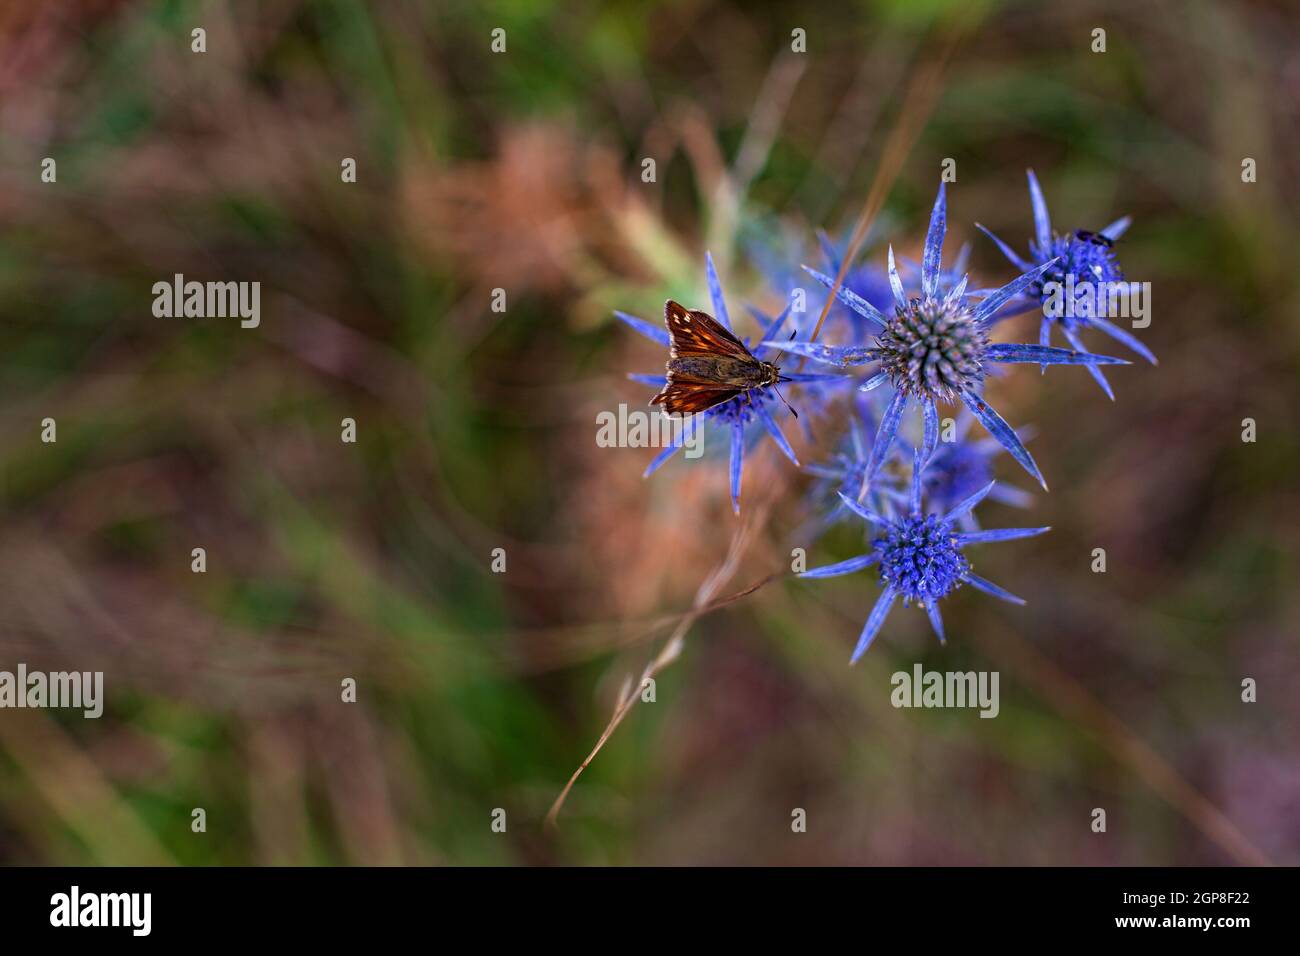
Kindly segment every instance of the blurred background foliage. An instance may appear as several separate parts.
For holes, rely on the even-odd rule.
[[[122,2],[86,0],[0,7],[0,493],[0,668],[104,670],[108,710],[98,722],[57,711],[0,711],[0,860],[10,863],[830,863],[1300,863],[1300,721],[1296,541],[1300,31],[1289,3],[729,3]],[[964,18],[937,96],[863,252],[880,264],[886,242],[915,255],[943,158],[958,162],[949,202],[952,242],[973,241],[976,286],[1012,277],[975,220],[1022,248],[1032,229],[1023,170],[1037,169],[1059,228],[1097,228],[1126,212],[1136,219],[1121,248],[1129,277],[1154,283],[1151,344],[1162,364],[1117,370],[1113,405],[1080,370],[1018,371],[991,385],[1007,418],[1037,426],[1033,449],[1053,488],[1029,514],[1052,534],[979,554],[989,576],[1030,599],[1021,610],[963,591],[945,605],[950,643],[940,648],[917,612],[896,613],[866,659],[850,670],[847,654],[877,591],[865,575],[806,584],[783,577],[696,622],[651,704],[636,707],[576,786],[554,831],[541,825],[548,806],[605,726],[621,683],[646,665],[736,532],[718,451],[640,479],[651,451],[595,447],[595,413],[649,398],[625,373],[656,371],[663,354],[610,319],[615,307],[655,320],[668,294],[703,303],[701,255],[711,249],[738,322],[744,302],[780,307],[758,259],[819,263],[814,231],[846,236],[872,183],[909,82],[953,14]],[[744,516],[756,530],[723,595],[785,570],[807,510],[804,479],[766,446],[747,463]],[[891,708],[889,674],[919,661],[931,669],[1000,671],[1001,716]],[[262,324],[154,318],[151,285],[173,276],[262,282]],[[832,415],[796,444],[804,461],[825,458],[840,433]],[[851,530],[808,545],[812,564],[855,553]],[[358,704],[340,703],[341,678],[358,680]],[[1090,832],[1092,807],[1108,808],[1108,833]],[[1259,703],[1240,702],[1242,678],[1259,680]],[[341,158],[357,159],[357,183],[340,182]],[[340,443],[342,418],[357,420],[357,444]],[[207,834],[191,833],[191,808],[207,810]],[[792,808],[807,809],[808,833],[791,833]],[[789,53],[792,29],[806,30],[807,54]],[[1090,572],[1093,548],[1107,549],[1108,573]],[[1242,157],[1257,160],[1258,182],[1241,183]],[[190,572],[193,547],[207,549],[207,573]],[[57,444],[39,440],[44,417],[57,419]],[[190,52],[192,28],[207,30],[207,53]],[[57,159],[57,183],[39,180],[45,156]],[[507,549],[507,573],[488,571],[496,547]],[[656,158],[657,182],[640,181],[642,158]],[[507,833],[491,832],[494,807],[508,811]],[[1257,420],[1259,441],[1241,442],[1244,417]],[[1093,28],[1107,30],[1107,52],[1091,53]],[[1019,516],[987,505],[990,525]]]

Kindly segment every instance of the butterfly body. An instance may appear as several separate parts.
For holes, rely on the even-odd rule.
[[[779,369],[770,363],[732,358],[728,356],[682,356],[668,360],[667,369],[676,378],[693,378],[703,381],[717,382],[726,386],[747,389],[775,384],[779,379]]]
[[[697,310],[689,310],[669,299],[665,307],[665,323],[670,336],[670,356],[666,366],[667,380],[663,390],[651,400],[650,405],[663,405],[667,414],[694,414],[719,405],[753,389],[774,385],[783,380],[778,366],[757,359],[737,337],[708,314]]]

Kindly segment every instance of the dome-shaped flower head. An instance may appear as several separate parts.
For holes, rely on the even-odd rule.
[[[1027,449],[1005,421],[982,396],[983,381],[993,364],[1012,363],[1093,365],[1098,364],[1128,364],[1126,360],[1044,345],[990,343],[988,331],[1004,305],[1033,284],[1058,262],[1054,258],[1032,269],[974,304],[966,296],[966,276],[945,293],[940,290],[941,254],[946,228],[945,188],[941,183],[930,221],[923,252],[920,295],[908,297],[905,293],[891,246],[888,253],[888,273],[893,294],[893,316],[886,315],[842,285],[835,292],[844,304],[876,325],[875,345],[833,346],[802,342],[767,344],[841,368],[875,363],[877,369],[859,388],[864,391],[886,386],[893,392],[880,423],[866,480],[872,481],[888,454],[909,401],[921,405],[924,433],[922,453],[927,460],[937,443],[939,418],[936,403],[963,404],[1006,449],[1046,489],[1046,483]],[[833,278],[808,269],[822,284],[834,288]]]
[[[906,607],[913,601],[925,609],[935,633],[941,642],[946,641],[939,602],[965,583],[1011,603],[1025,604],[1020,598],[972,572],[972,564],[963,551],[968,545],[1030,537],[1046,532],[1049,527],[964,531],[958,530],[959,523],[993,490],[996,482],[991,482],[942,515],[922,510],[923,456],[915,451],[909,510],[904,516],[890,520],[848,496],[841,496],[846,507],[878,529],[870,552],[839,563],[806,571],[799,577],[822,578],[853,573],[877,565],[881,590],[852,654],[850,663],[855,663],[868,648],[900,595]]]
[[[675,439],[650,462],[643,476],[651,475],[688,442],[703,423],[711,423],[724,427],[730,443],[730,485],[733,510],[739,514],[741,484],[746,443],[746,427],[757,420],[785,456],[798,467],[799,463],[792,448],[774,419],[773,412],[786,407],[774,394],[774,386],[752,388],[729,400],[690,417]],[[715,319],[730,331],[731,325],[721,286],[711,255],[705,253],[706,277]],[[615,316],[641,334],[667,348],[671,337],[665,329],[623,312],[615,311]],[[797,383],[842,380],[842,376],[793,372],[782,374],[782,381]],[[763,328],[763,340],[779,335],[789,314],[788,308]],[[660,388],[665,384],[665,376],[633,374],[628,378]],[[754,358],[764,359],[768,352],[763,344],[751,349]],[[749,338],[743,342],[749,349]]]
[[[1024,293],[1026,308],[1041,307],[1040,344],[1050,345],[1052,325],[1059,326],[1067,342],[1076,350],[1085,350],[1079,332],[1095,327],[1155,365],[1155,355],[1133,335],[1106,318],[1111,289],[1125,290],[1129,289],[1114,249],[1114,244],[1129,227],[1131,219],[1126,216],[1111,223],[1097,233],[1080,230],[1059,234],[1052,230],[1048,208],[1037,178],[1031,168],[1027,173],[1036,236],[1030,241],[1028,258],[1023,258],[1006,243],[980,223],[975,225],[989,237],[1016,268],[1027,271],[1037,265],[1054,262]],[[1106,394],[1114,401],[1113,390],[1101,370],[1090,364],[1089,371]],[[1063,303],[1062,296],[1073,292],[1073,301]]]

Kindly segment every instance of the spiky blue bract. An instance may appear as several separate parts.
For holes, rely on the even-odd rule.
[[[869,263],[850,265],[844,270],[843,287],[854,296],[868,304],[874,312],[871,318],[864,317],[861,312],[844,306],[844,300],[838,297],[832,304],[828,314],[828,322],[823,331],[830,332],[835,326],[830,320],[843,323],[847,328],[849,341],[868,340],[879,328],[878,315],[888,315],[894,304],[890,280],[885,271]],[[829,237],[819,230],[818,237],[829,275],[836,276],[840,274],[843,258]],[[800,266],[803,273],[812,274],[808,267]]]
[[[1078,350],[1071,350],[1048,346],[1010,343],[991,344],[985,354],[989,361],[1004,363],[1065,364],[1095,365],[1102,364],[1131,364],[1126,360],[1114,357],[1094,354]]]
[[[972,392],[963,392],[961,397],[965,405],[989,432],[1002,444],[1018,463],[1047,490],[1047,484],[1034,460],[1012,428],[981,396]]]
[[[639,333],[666,348],[670,346],[671,339],[665,328],[658,326],[624,312],[615,310],[615,316]]]
[[[923,249],[922,268],[922,292],[924,300],[932,301],[938,297],[938,288],[942,248],[946,231],[946,187],[942,180],[933,207]]]
[[[841,283],[835,292],[837,298],[856,313],[870,322],[878,326],[883,326],[886,320],[883,314],[872,303]],[[829,289],[835,287],[835,279],[807,266],[803,266],[807,272]]]
[[[728,330],[732,330],[726,303],[721,288],[721,284],[710,252],[706,251],[705,258],[707,284],[713,308],[714,316]]]

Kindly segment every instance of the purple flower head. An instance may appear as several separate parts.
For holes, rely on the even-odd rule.
[[[877,565],[881,591],[854,649],[850,663],[856,663],[878,633],[897,598],[902,596],[905,607],[914,602],[925,609],[936,636],[944,643],[945,635],[938,602],[965,583],[1011,603],[1024,604],[1023,600],[975,574],[963,549],[972,544],[1031,537],[1051,530],[1047,527],[965,531],[958,530],[959,524],[996,486],[992,481],[940,515],[922,508],[924,460],[920,451],[915,449],[909,510],[904,516],[891,520],[848,496],[841,495],[846,507],[878,529],[870,552],[839,563],[806,571],[799,577],[820,578],[844,575]]]
[[[1153,364],[1157,363],[1154,354],[1134,336],[1107,319],[1108,289],[1128,286],[1113,246],[1129,227],[1131,219],[1126,216],[1111,223],[1097,233],[1080,230],[1059,234],[1052,230],[1047,204],[1034,172],[1030,169],[1027,173],[1036,235],[1029,241],[1029,259],[1022,258],[1006,243],[982,225],[976,224],[1016,268],[1027,271],[1036,265],[1054,262],[1000,318],[1041,306],[1043,310],[1040,331],[1040,345],[1050,345],[1052,325],[1058,325],[1072,349],[1084,351],[1079,332],[1094,327],[1129,348]],[[1094,365],[1088,365],[1089,371],[1106,394],[1113,400],[1114,393],[1102,371]],[[1072,301],[1062,302],[1062,296],[1072,295]],[[1049,307],[1055,298],[1057,308]]]
[[[799,463],[792,448],[774,419],[773,411],[782,411],[786,406],[772,394],[773,386],[752,389],[691,418],[673,443],[655,456],[644,473],[645,478],[654,473],[686,443],[703,423],[712,423],[727,429],[730,445],[730,483],[733,512],[739,513],[741,484],[745,451],[747,426],[756,421],[786,457],[798,467]],[[731,329],[728,311],[711,255],[705,254],[706,277],[715,319],[725,327]],[[615,316],[641,334],[668,349],[670,338],[665,329],[623,312],[616,311]],[[842,380],[842,376],[791,372],[782,376],[793,383],[807,383]],[[788,308],[763,327],[763,339],[778,335],[789,314]],[[665,376],[631,374],[633,380],[658,387],[665,383]],[[768,352],[765,343],[750,349],[757,359],[767,358]],[[748,337],[744,345],[750,347]]]
[[[1054,259],[1037,266],[973,305],[966,296],[966,276],[944,293],[940,288],[942,246],[946,230],[946,190],[941,182],[922,252],[920,295],[908,297],[898,272],[891,246],[888,253],[888,272],[893,295],[893,316],[888,316],[843,285],[835,291],[839,300],[876,326],[875,346],[832,346],[803,342],[766,344],[842,368],[873,363],[878,369],[858,387],[865,392],[886,385],[894,394],[883,414],[868,469],[868,481],[873,480],[886,459],[909,401],[920,404],[924,428],[922,452],[926,460],[933,453],[938,437],[937,401],[952,405],[960,401],[1036,480],[1046,488],[1041,472],[1014,431],[982,397],[982,386],[988,366],[997,363],[1072,364],[1129,364],[1121,359],[1041,345],[990,343],[987,334],[1003,306],[1041,278],[1056,263]],[[827,287],[834,287],[833,278],[804,267]]]
[[[953,537],[951,527],[934,514],[925,515],[906,515],[895,522],[873,541],[874,552],[878,558],[882,585],[903,595],[905,606],[912,600],[924,605],[942,598],[961,585],[971,566]]]

